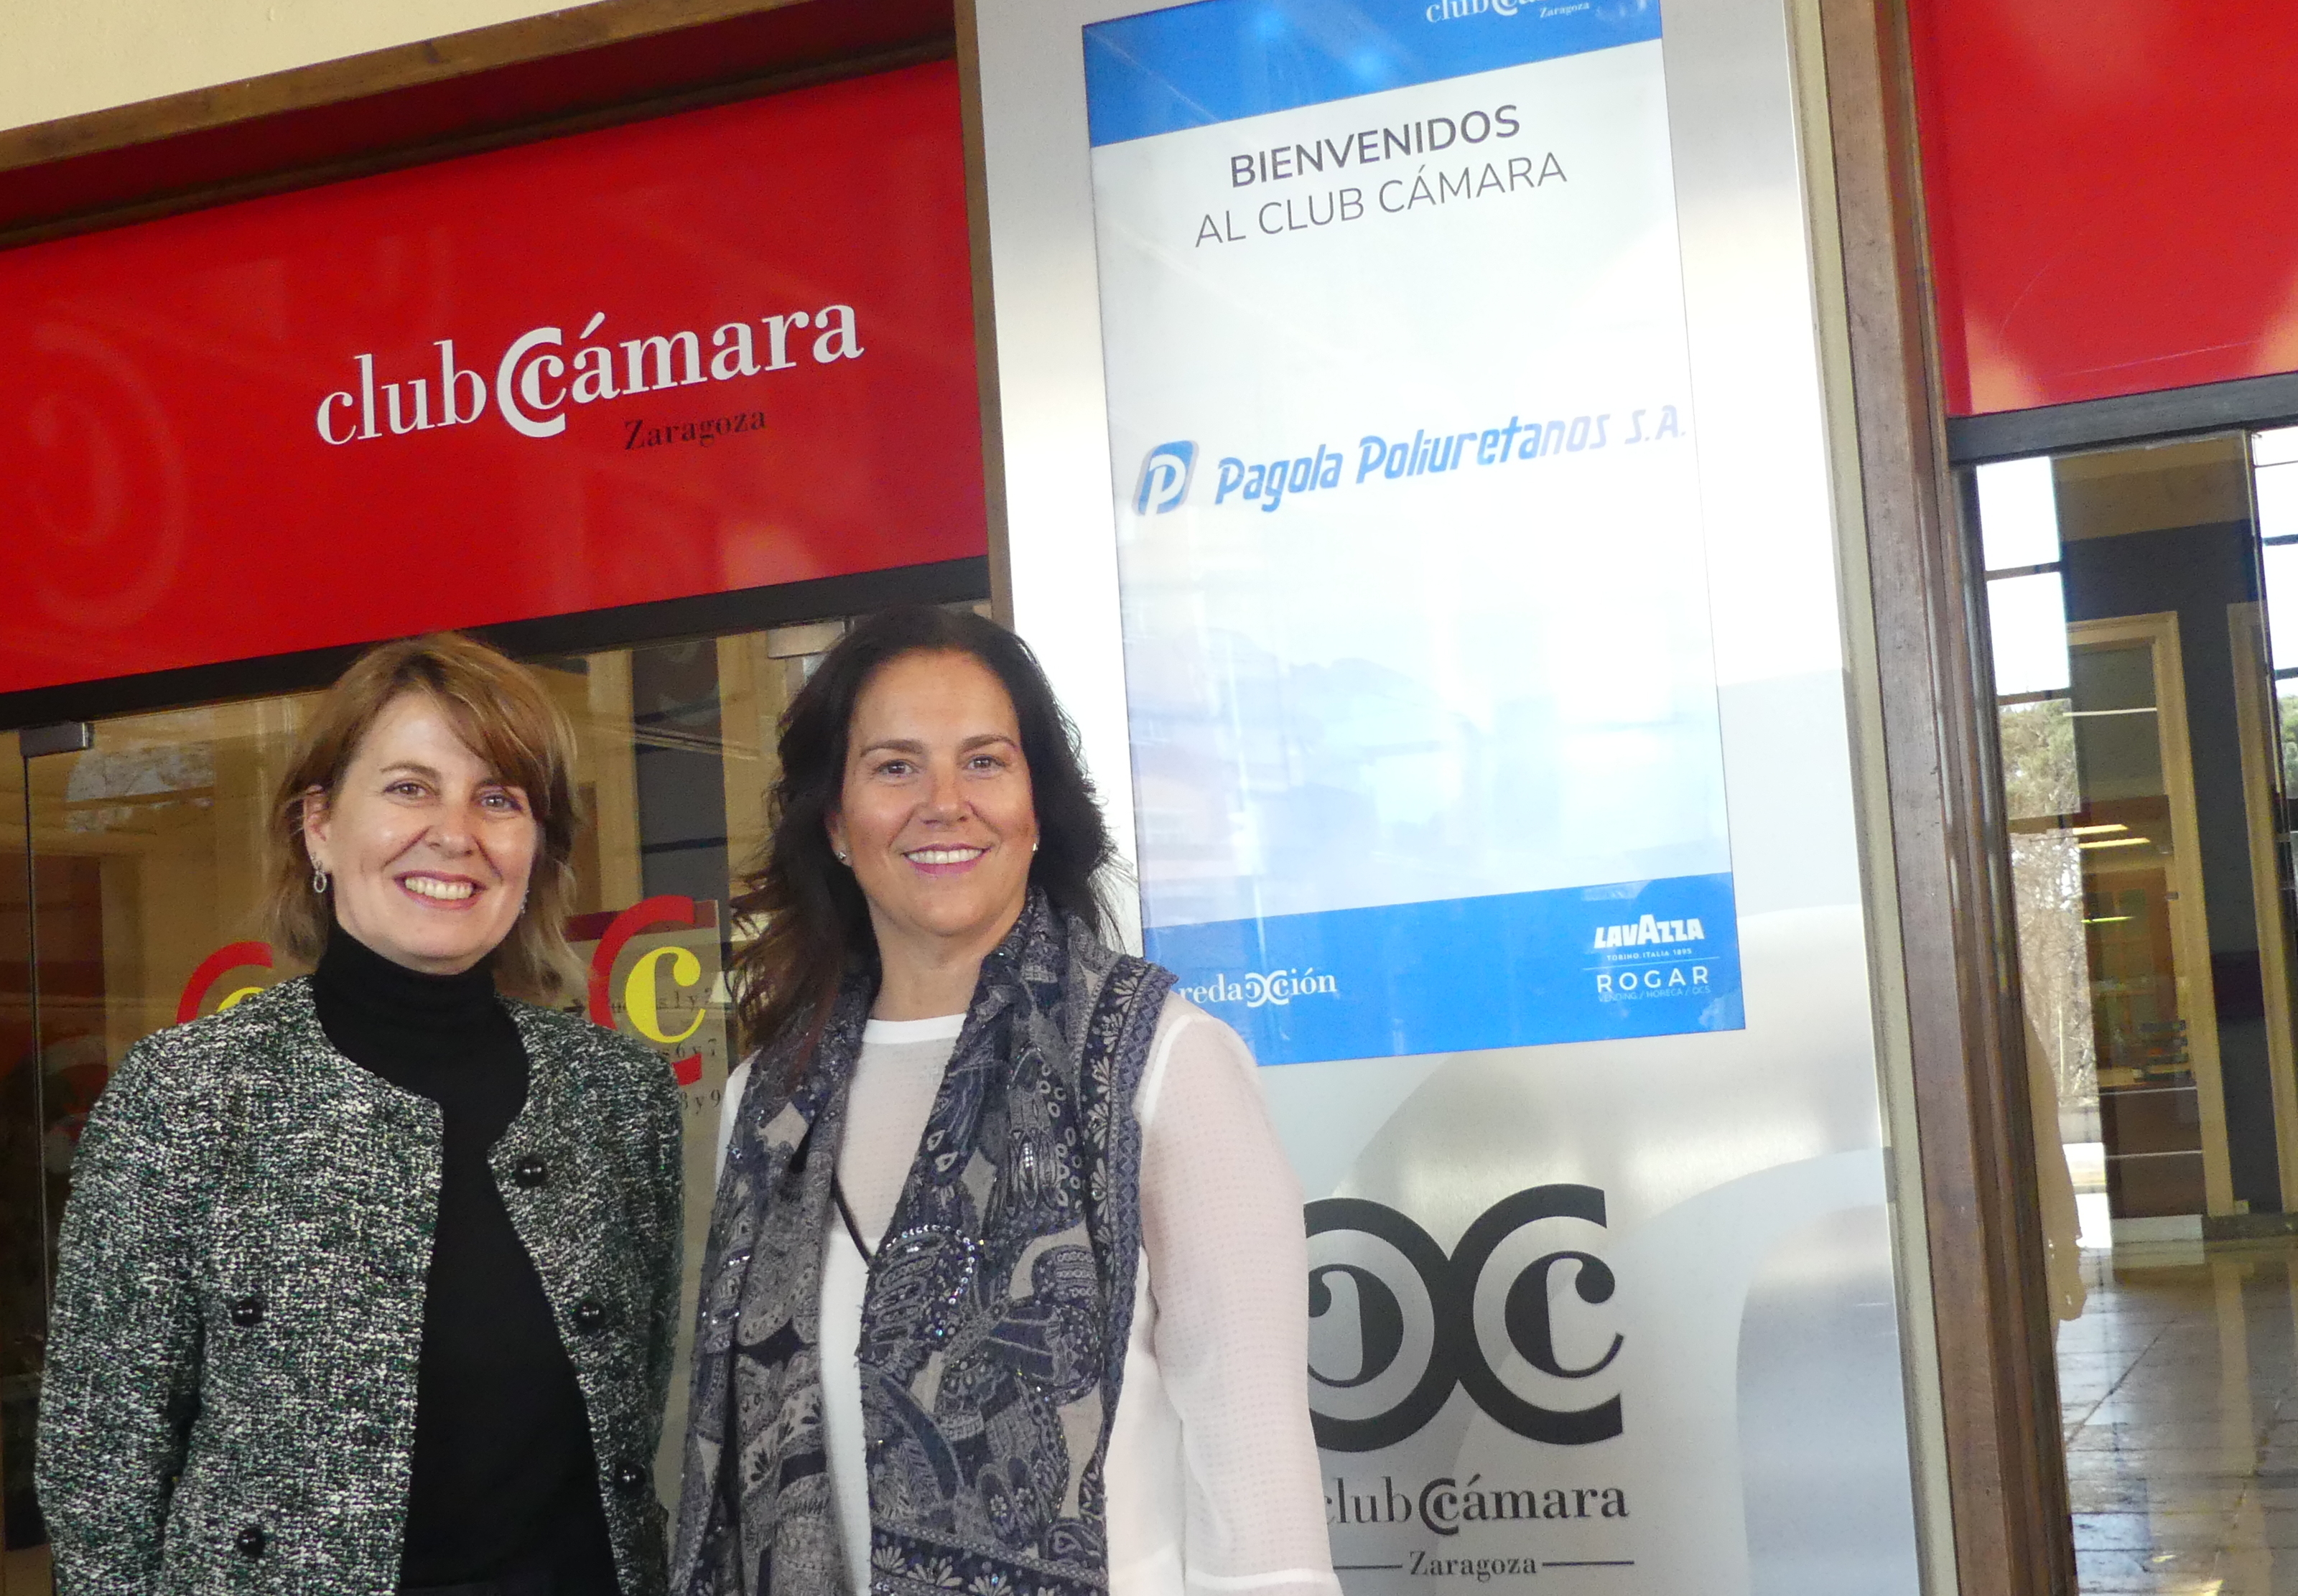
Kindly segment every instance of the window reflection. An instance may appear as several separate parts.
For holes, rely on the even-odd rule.
[[[2064,826],[2081,808],[2071,698],[2053,696],[2001,707],[1999,722],[2020,959],[2027,1006],[2061,1104],[2071,1105],[2087,1128],[2073,1139],[2080,1145],[2096,1142],[2096,1068],[2080,833]]]
[[[85,1115],[128,1047],[157,1029],[220,1009],[301,972],[264,944],[258,918],[272,793],[318,695],[301,693],[100,720],[89,750],[21,760],[13,734],[0,736],[0,1452],[9,1550],[28,1554],[45,1542],[29,1474],[56,1225]],[[847,622],[834,617],[771,629],[530,660],[576,728],[575,786],[594,822],[579,839],[569,934],[591,978],[563,1003],[647,1041],[663,1055],[687,1094],[688,1301],[681,1322],[689,1325],[710,1196],[715,1123],[733,1040],[723,968],[748,932],[727,910],[735,883],[763,840],[780,716]],[[663,1478],[673,1476],[683,1414],[674,1407],[666,1427]]]
[[[2071,681],[2066,613],[2062,574],[2054,570],[1989,580],[1988,590],[1996,695],[2005,699],[2066,690]]]
[[[2060,534],[2053,462],[2046,456],[1980,465],[1975,472],[1984,562],[1988,572],[2054,564],[2060,559]]]

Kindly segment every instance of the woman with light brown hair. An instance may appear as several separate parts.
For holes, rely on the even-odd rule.
[[[445,635],[383,645],[358,661],[320,703],[277,795],[269,916],[274,941],[314,973],[136,1044],[90,1116],[66,1213],[41,1412],[38,1479],[62,1596],[251,1589],[500,1596],[655,1596],[664,1586],[664,1526],[650,1480],[672,1353],[678,1283],[681,1104],[665,1062],[641,1045],[544,1006],[574,964],[562,935],[577,825],[570,728],[533,673],[472,639]]]

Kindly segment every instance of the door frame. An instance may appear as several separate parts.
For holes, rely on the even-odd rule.
[[[2069,649],[2144,643],[2149,646],[2153,674],[2158,741],[2170,817],[2174,857],[2170,876],[2176,895],[2170,913],[2173,956],[2182,1018],[2186,1021],[2190,1057],[2202,1124],[2205,1217],[2223,1217],[2235,1212],[2219,1046],[2186,711],[2178,620],[2176,612],[2159,612],[2071,622],[2067,629]]]
[[[2263,598],[2228,605],[2228,627],[2244,790],[2245,825],[2265,1004],[2270,1086],[2275,1115],[2278,1181],[2285,1212],[2298,1210],[2298,1035],[2294,1035],[2287,909],[2280,877],[2280,851],[2277,832],[2278,761],[2268,755],[2280,746],[2278,715],[2266,635]]]
[[[1881,950],[1904,997],[1905,1032],[1882,1039],[1908,1075],[1939,1388],[1953,1564],[1926,1567],[1927,1586],[1967,1596],[2054,1596],[2077,1589],[2015,952],[2008,846],[1975,514],[1965,514],[1950,459],[1930,263],[1912,52],[1905,0],[1816,0],[1827,103],[1834,229],[1824,247],[1841,251],[1843,370],[1831,375],[1830,396],[1856,443],[1845,521],[1862,533],[1849,599],[1872,615],[1872,654],[1855,666],[1851,685],[1875,703],[1871,759],[1879,769],[1888,855],[1878,855],[1874,893],[1896,942]]]

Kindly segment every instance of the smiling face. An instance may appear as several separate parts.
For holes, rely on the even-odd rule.
[[[409,692],[389,703],[363,736],[333,798],[315,793],[305,800],[304,836],[312,862],[330,874],[337,923],[365,946],[401,966],[431,974],[457,974],[478,963],[509,934],[523,907],[540,836],[525,793],[502,783],[463,741],[440,703],[426,695]]]
[[[916,652],[893,659],[872,674],[858,698],[850,726],[839,810],[828,824],[832,846],[846,856],[867,900],[889,982],[909,962],[977,961],[1000,941],[1022,911],[1037,830],[1030,779],[1013,704],[996,676],[968,653]]]

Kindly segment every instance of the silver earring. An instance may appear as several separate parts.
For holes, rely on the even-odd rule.
[[[310,889],[315,895],[325,895],[328,890],[330,880],[329,873],[323,868],[315,864],[310,876]]]
[[[1039,842],[1037,840],[1033,840],[1032,846],[1032,852],[1034,856],[1039,850]]]
[[[847,853],[841,851],[837,851],[834,855],[838,861],[843,866],[850,867],[850,857]]]

